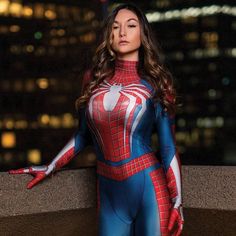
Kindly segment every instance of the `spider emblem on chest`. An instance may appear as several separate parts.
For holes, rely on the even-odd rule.
[[[94,95],[91,97],[90,104],[90,111],[92,111],[92,107],[91,107],[95,98],[100,95],[103,94],[103,102],[104,110],[107,111],[113,111],[113,110],[117,104],[122,94],[124,96],[129,100],[128,104],[127,111],[131,111],[132,110],[134,105],[136,104],[137,98],[141,99],[142,106],[144,104],[146,99],[152,95],[150,93],[144,85],[135,83],[123,86],[122,84],[111,84],[105,80],[101,85],[99,88],[94,91]]]

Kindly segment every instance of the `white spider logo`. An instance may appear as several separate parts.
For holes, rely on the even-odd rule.
[[[124,129],[124,147],[126,147],[125,143],[126,132],[126,128],[127,122],[131,112],[137,103],[136,102],[137,98],[141,98],[141,108],[136,116],[132,126],[130,138],[130,146],[132,149],[132,136],[135,129],[139,122],[139,121],[146,109],[146,99],[152,96],[146,87],[145,85],[139,84],[133,83],[135,84],[130,84],[126,86],[122,86],[122,84],[111,84],[105,80],[104,80],[100,87],[94,90],[93,94],[89,102],[89,112],[91,117],[93,117],[93,102],[95,98],[101,94],[105,93],[103,101],[103,104],[105,111],[109,112],[113,111],[113,110],[117,104],[121,94],[128,98],[129,100],[125,116]],[[132,95],[135,94],[136,96]]]

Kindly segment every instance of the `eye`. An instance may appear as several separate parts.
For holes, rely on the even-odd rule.
[[[136,25],[128,25],[128,27],[132,28],[136,27]]]
[[[117,29],[119,27],[117,26],[113,26],[113,29]]]

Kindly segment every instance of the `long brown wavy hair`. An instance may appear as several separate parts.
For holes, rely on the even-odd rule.
[[[155,92],[153,97],[155,102],[159,101],[167,112],[172,115],[174,115],[176,110],[176,94],[173,83],[173,77],[169,71],[161,62],[159,57],[160,53],[160,50],[154,38],[151,27],[144,13],[135,5],[130,3],[128,4],[121,4],[112,11],[104,22],[102,29],[102,41],[96,50],[93,60],[93,65],[89,72],[90,82],[84,88],[81,96],[76,101],[76,106],[77,110],[81,107],[86,105],[90,97],[93,90],[106,78],[114,76],[116,54],[111,47],[112,27],[113,23],[118,12],[122,9],[128,9],[137,15],[140,24],[141,38],[141,44],[139,51],[138,73],[141,78],[149,82],[153,87]]]

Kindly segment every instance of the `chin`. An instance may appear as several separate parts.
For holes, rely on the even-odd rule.
[[[128,49],[122,48],[124,49],[119,49],[115,52],[118,54],[124,55],[127,54],[131,54],[135,52],[137,50],[135,49]]]

